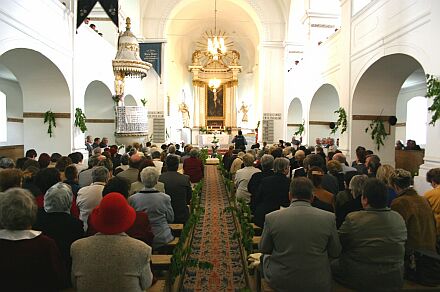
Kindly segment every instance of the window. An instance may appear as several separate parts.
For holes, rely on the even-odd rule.
[[[2,92],[0,90],[0,142],[6,142],[7,140],[7,123],[6,104],[6,95]]]
[[[417,96],[419,97],[414,97],[407,102],[407,110],[406,133],[406,140],[410,139],[415,140],[418,145],[426,145],[426,141],[427,135],[426,131],[427,125],[428,107],[426,98],[421,96]]]

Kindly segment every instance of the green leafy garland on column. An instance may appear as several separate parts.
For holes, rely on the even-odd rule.
[[[303,123],[299,125],[299,127],[297,131],[295,133],[294,131],[294,136],[302,136],[302,135],[305,131],[305,126],[304,128],[305,122],[303,119]]]
[[[379,116],[375,120],[371,121],[370,126],[365,129],[365,133],[367,133],[370,129],[371,131],[371,139],[375,142],[377,150],[380,150],[380,145],[384,146],[384,141],[385,139],[389,134],[386,132],[383,120],[381,120]]]
[[[51,110],[49,110],[45,112],[44,117],[44,124],[48,123],[48,128],[47,133],[52,137],[53,132],[53,128],[57,127],[56,126],[55,115]]]
[[[341,130],[341,134],[342,134],[346,131],[347,127],[347,115],[345,109],[342,107],[341,107],[337,110],[333,112],[338,114],[338,119],[336,123],[335,122],[335,127],[332,129],[331,134],[335,134],[339,128],[340,126]]]
[[[75,117],[74,126],[79,128],[83,134],[86,130],[87,132],[87,127],[85,123],[86,119],[86,117],[84,113],[81,108],[76,108],[75,113]]]
[[[429,98],[434,97],[434,99],[433,104],[427,109],[431,112],[433,112],[430,123],[428,124],[435,126],[436,121],[440,118],[440,81],[435,77],[432,75],[428,74],[426,75],[427,81],[427,92],[426,97]]]

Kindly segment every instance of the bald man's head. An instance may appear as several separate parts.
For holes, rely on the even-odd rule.
[[[347,163],[346,162],[346,158],[344,154],[340,153],[336,153],[333,157],[333,159],[338,161],[343,164]]]
[[[143,158],[139,153],[136,153],[132,155],[129,160],[129,167],[138,169]]]

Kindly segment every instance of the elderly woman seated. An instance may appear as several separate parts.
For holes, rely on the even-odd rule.
[[[57,291],[65,285],[66,281],[66,272],[62,263],[59,251],[54,240],[42,234],[41,231],[36,231],[31,229],[35,221],[37,212],[37,207],[34,197],[26,190],[19,188],[13,188],[1,194],[0,205],[0,225],[3,229],[0,230],[0,263],[1,287],[2,291]]]
[[[141,180],[145,187],[139,192],[129,197],[128,201],[133,208],[137,211],[142,211],[147,213],[151,224],[154,235],[153,245],[153,249],[163,246],[174,239],[168,224],[174,222],[174,213],[172,208],[170,196],[155,189],[154,187],[157,183],[159,175],[155,167],[145,167],[141,173]]]
[[[199,149],[197,148],[192,148],[189,153],[190,157],[184,160],[183,164],[183,168],[184,174],[188,175],[190,178],[191,183],[198,183],[204,176],[204,167],[202,161],[198,158],[199,156]]]
[[[79,291],[145,291],[152,283],[152,275],[150,267],[151,249],[146,243],[130,237],[125,233],[134,223],[136,219],[136,211],[128,205],[127,200],[119,193],[110,193],[103,198],[98,207],[94,209],[90,216],[91,224],[99,232],[95,235],[75,241],[71,246],[72,266],[72,284]]]
[[[70,252],[70,247],[73,242],[85,236],[84,235],[83,225],[82,221],[69,214],[73,199],[73,194],[69,185],[60,182],[49,188],[44,197],[44,210],[39,210],[37,221],[33,226],[35,230],[41,230],[46,235],[55,240],[56,243],[59,249],[67,271],[70,272],[71,263]]]

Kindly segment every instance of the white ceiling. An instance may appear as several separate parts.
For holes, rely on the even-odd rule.
[[[405,81],[402,86],[402,88],[406,88],[421,84],[422,82],[423,84],[426,80],[425,74],[423,69],[419,69],[415,71],[405,80]]]
[[[0,79],[4,79],[17,82],[17,78],[16,77],[8,68],[1,63],[0,64]]]

